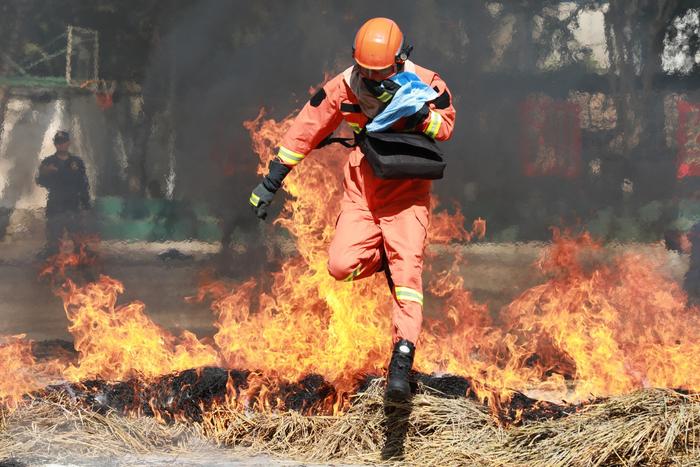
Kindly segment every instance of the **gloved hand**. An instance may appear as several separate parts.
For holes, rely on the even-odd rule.
[[[267,215],[267,209],[274,197],[274,193],[266,188],[262,182],[252,191],[250,198],[250,203],[252,206],[254,212],[259,219],[266,219]]]
[[[391,80],[387,79],[380,82],[364,78],[363,81],[368,90],[379,100],[385,104],[390,102],[400,87],[400,85]]]
[[[269,171],[262,181],[253,191],[250,198],[250,202],[257,217],[264,220],[267,216],[267,208],[271,203],[275,193],[279,190],[285,177],[290,173],[291,168],[285,165],[276,159],[273,159],[268,166]]]
[[[423,104],[423,105],[417,112],[410,116],[406,117],[404,121],[406,130],[412,130],[419,126],[422,122],[423,123],[430,113],[430,110],[427,104]]]

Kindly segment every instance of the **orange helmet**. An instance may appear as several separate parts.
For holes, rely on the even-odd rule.
[[[372,70],[378,70],[387,68],[393,66],[395,63],[405,61],[402,54],[403,42],[403,34],[396,23],[392,19],[378,17],[369,20],[362,25],[356,34],[353,47],[353,57],[358,64],[363,67]]]

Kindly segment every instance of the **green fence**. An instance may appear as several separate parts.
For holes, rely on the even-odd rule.
[[[161,241],[171,241],[198,240],[210,242],[220,241],[221,231],[216,218],[209,211],[205,205],[175,200],[132,198],[125,198],[109,196],[98,198],[95,203],[97,230],[102,239]]]

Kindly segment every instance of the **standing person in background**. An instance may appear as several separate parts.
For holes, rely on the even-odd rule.
[[[89,184],[83,160],[68,151],[70,144],[70,134],[66,131],[58,131],[55,135],[53,140],[56,150],[54,154],[43,159],[40,165],[36,179],[36,183],[48,190],[48,196],[45,213],[46,217],[46,245],[41,255],[45,257],[56,255],[59,251],[60,241],[66,231],[73,242],[75,253],[79,252],[84,241],[85,223],[83,213],[90,209],[90,203]]]

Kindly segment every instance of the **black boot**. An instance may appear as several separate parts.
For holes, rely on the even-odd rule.
[[[400,402],[408,400],[411,395],[409,380],[409,373],[412,367],[415,353],[415,348],[414,344],[407,340],[401,338],[394,346],[388,371],[386,391],[386,398],[391,401]]]

